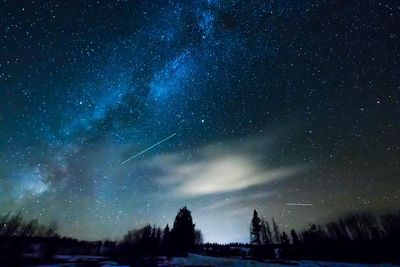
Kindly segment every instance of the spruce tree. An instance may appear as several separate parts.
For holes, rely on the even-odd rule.
[[[281,243],[281,235],[279,231],[279,228],[277,224],[274,219],[275,218],[272,218],[272,222],[273,226],[274,236],[276,243]]]
[[[162,239],[161,246],[163,253],[165,253],[165,255],[170,256],[171,254],[171,232],[168,224],[167,224],[163,231],[162,235]]]
[[[273,244],[273,238],[270,226],[268,222],[269,221],[265,221],[265,225],[266,231],[267,236],[271,244],[272,242]]]
[[[299,238],[295,230],[293,228],[291,231],[291,236],[293,244],[296,245],[299,243]]]
[[[256,210],[254,210],[253,215],[253,217],[251,221],[251,240],[250,240],[252,244],[260,245],[261,243],[260,233],[261,231],[262,226],[261,224],[261,220]]]
[[[195,225],[192,219],[191,213],[185,206],[179,210],[174,222],[173,227],[171,233],[171,240],[172,246],[176,255],[187,255],[188,252],[194,249],[195,245]]]
[[[290,242],[289,238],[285,231],[282,232],[281,240],[283,245],[288,245]]]
[[[264,245],[266,245],[270,243],[270,236],[269,238],[268,233],[266,223],[263,217],[261,220],[261,243]]]

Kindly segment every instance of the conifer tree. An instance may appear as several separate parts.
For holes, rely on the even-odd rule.
[[[296,245],[299,243],[299,238],[295,230],[293,228],[291,231],[291,236],[293,244]]]
[[[261,224],[261,220],[256,210],[254,210],[253,215],[253,217],[251,221],[251,240],[250,240],[252,244],[260,245],[261,243],[260,233],[261,231],[262,226]]]
[[[274,219],[275,218],[272,218],[272,222],[273,226],[274,236],[276,243],[281,243],[281,235],[279,231],[279,228],[277,224]]]
[[[177,255],[186,255],[190,251],[194,249],[196,236],[195,235],[195,225],[192,218],[191,213],[187,208],[188,207],[184,207],[179,210],[174,222],[174,224],[171,233],[171,240],[174,251]]]
[[[267,226],[265,225],[269,223],[267,222],[265,222],[264,218],[261,218],[261,243],[264,245],[266,245],[270,243],[270,237],[268,235]]]

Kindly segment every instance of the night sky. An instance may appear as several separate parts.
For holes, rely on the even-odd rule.
[[[239,0],[101,1],[0,1],[0,213],[21,211],[26,218],[37,218],[44,223],[54,220],[58,222],[60,234],[90,240],[121,237],[127,231],[149,223],[164,226],[172,223],[178,209],[187,205],[207,242],[249,241],[249,225],[253,208],[267,218],[274,217],[283,230],[304,227],[310,222],[326,222],[352,212],[370,211],[377,214],[400,208],[400,1]],[[126,163],[120,163],[174,134],[175,135]]]

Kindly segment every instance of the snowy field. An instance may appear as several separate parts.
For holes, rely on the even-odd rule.
[[[230,258],[224,258],[205,256],[193,254],[189,254],[188,258],[172,258],[171,265],[175,267],[188,266],[186,265],[194,266],[199,265],[205,266],[226,267],[230,266],[235,267],[274,267],[295,266],[324,267],[347,267],[364,266],[368,267],[377,266],[400,266],[400,265],[386,264],[365,264],[343,263],[326,262],[318,261],[294,261],[278,263],[273,261],[269,262],[262,262],[251,260],[246,260]]]
[[[110,267],[131,267],[129,266],[118,265],[116,262],[110,260],[106,257],[101,256],[79,255],[57,255],[53,258],[56,260],[62,261],[63,263],[52,264],[42,265],[30,266],[33,267],[74,267],[87,266]]]
[[[400,266],[400,265],[386,264],[367,264],[345,263],[334,262],[312,261],[285,261],[287,262],[266,261],[262,262],[253,260],[247,260],[232,258],[225,258],[205,256],[194,254],[190,254],[187,258],[180,257],[169,260],[165,258],[160,257],[158,263],[158,267],[183,267],[187,266],[216,267],[283,267],[287,266],[314,267],[349,267],[364,266],[366,267],[381,266],[385,267]],[[31,267],[71,267],[88,266],[89,263],[90,266],[109,267],[125,267],[103,257],[79,255],[73,256],[64,255],[62,256],[56,256],[56,259],[64,261],[63,263],[47,265],[33,266]]]

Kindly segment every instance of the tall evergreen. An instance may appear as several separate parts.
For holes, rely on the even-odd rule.
[[[267,236],[271,244],[272,242],[273,244],[273,238],[271,228],[268,222],[269,221],[265,221],[265,225]]]
[[[253,217],[251,221],[251,228],[250,232],[251,240],[250,240],[252,244],[260,245],[261,243],[260,233],[262,228],[261,221],[261,220],[256,210],[254,210],[253,215]]]
[[[296,245],[299,243],[299,238],[295,230],[293,228],[291,231],[291,236],[293,244]]]
[[[281,235],[279,231],[279,228],[277,224],[274,219],[275,218],[272,218],[272,222],[273,226],[274,236],[276,243],[281,243]]]
[[[268,236],[268,233],[266,224],[268,224],[268,222],[265,222],[264,218],[261,218],[261,243],[264,245],[266,245],[270,243],[270,236]]]
[[[288,245],[290,242],[289,238],[285,231],[283,231],[282,234],[281,239],[281,243],[284,245]]]
[[[190,251],[194,249],[195,245],[196,236],[195,235],[195,225],[192,218],[191,213],[187,208],[188,207],[184,207],[179,210],[174,222],[173,227],[171,233],[171,241],[174,252],[177,255],[186,255]]]
[[[167,224],[163,231],[163,240],[171,238],[170,237],[170,231],[169,224]]]
[[[162,234],[162,238],[161,247],[162,250],[165,254],[166,255],[170,256],[171,252],[171,232],[168,224],[167,224],[164,229]]]

